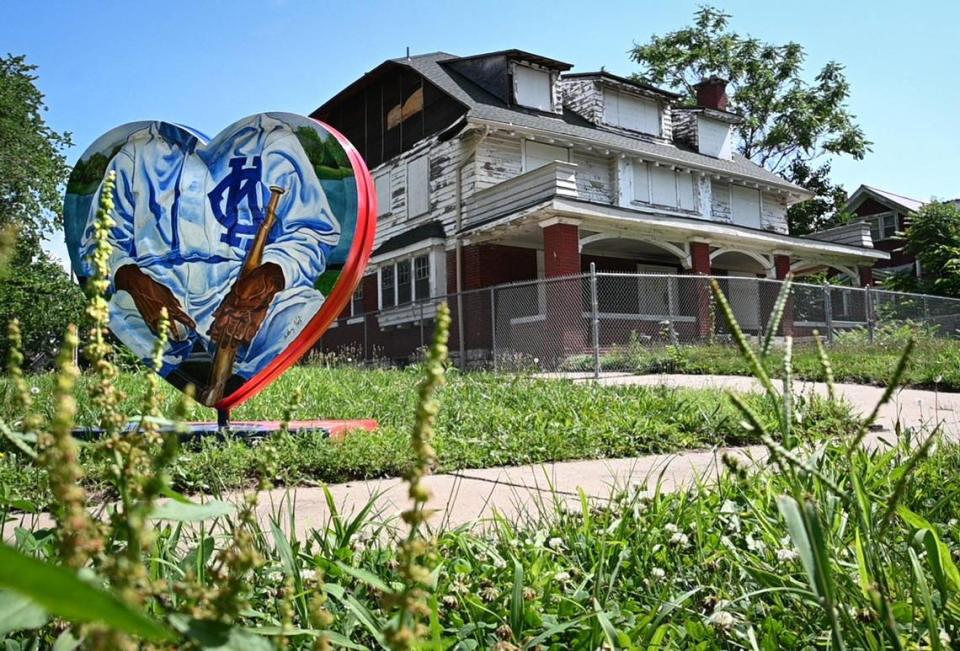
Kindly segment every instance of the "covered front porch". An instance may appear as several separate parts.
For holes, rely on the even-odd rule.
[[[672,333],[687,336],[702,336],[714,330],[717,324],[705,275],[717,277],[743,329],[759,333],[767,323],[782,282],[791,272],[801,283],[806,275],[827,271],[833,282],[854,287],[872,285],[872,264],[889,256],[884,252],[872,249],[859,232],[844,233],[843,242],[817,240],[676,214],[630,209],[580,200],[574,184],[563,182],[564,165],[530,173],[541,178],[540,191],[523,193],[528,206],[496,215],[496,206],[508,201],[518,190],[496,186],[485,191],[473,208],[472,218],[460,238],[471,258],[495,284],[541,279],[550,280],[594,271],[599,272],[596,291],[599,317],[608,322],[610,332],[652,333],[667,324]],[[518,323],[545,320],[552,304],[569,312],[570,304],[589,301],[582,288],[570,289],[580,296],[555,296],[541,286],[523,300],[529,309],[513,319]],[[794,332],[793,302],[785,312],[783,332]],[[483,279],[464,277],[466,288],[483,287]],[[798,323],[813,323],[817,320],[798,313]]]

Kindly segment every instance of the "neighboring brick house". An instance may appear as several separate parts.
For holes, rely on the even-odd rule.
[[[845,205],[845,210],[869,225],[872,239],[876,248],[890,253],[890,260],[877,261],[876,268],[878,276],[896,273],[910,272],[919,277],[921,270],[915,258],[904,251],[905,240],[904,235],[912,214],[916,213],[924,204],[924,202],[866,185],[861,185],[850,197]]]
[[[377,240],[371,263],[351,307],[322,343],[330,349],[359,340],[358,329],[364,327],[363,346],[387,346],[389,356],[398,357],[417,339],[415,326],[432,317],[434,308],[412,307],[419,299],[506,283],[582,273],[593,262],[598,270],[782,278],[790,271],[809,272],[830,268],[871,284],[871,267],[889,255],[874,249],[864,224],[807,237],[790,236],[785,213],[790,205],[809,198],[811,193],[735,153],[733,127],[741,118],[727,111],[724,81],[712,78],[698,85],[698,107],[681,106],[678,95],[605,72],[570,73],[571,65],[518,49],[463,57],[437,52],[383,62],[311,113],[346,134],[365,158],[377,186],[379,213]],[[544,321],[548,301],[542,294],[523,318]],[[360,324],[360,312],[376,312],[378,341],[370,342],[369,323]],[[481,331],[466,347],[481,350],[487,344]],[[466,313],[464,323],[487,317]],[[663,296],[664,310],[673,297]]]

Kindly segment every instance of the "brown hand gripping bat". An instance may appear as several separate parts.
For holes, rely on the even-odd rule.
[[[200,398],[204,405],[213,406],[223,398],[227,382],[232,375],[239,344],[235,339],[218,345],[213,362],[208,387]],[[269,234],[276,222],[276,211],[281,197],[285,191],[281,186],[270,186],[271,196],[266,211],[266,216],[258,228],[255,238],[229,296],[236,290],[241,281],[261,266],[264,250]]]

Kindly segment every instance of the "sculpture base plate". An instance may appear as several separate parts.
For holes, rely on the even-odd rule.
[[[281,430],[281,421],[230,421],[224,428],[213,422],[190,422],[184,423],[185,430],[183,438],[190,439],[197,439],[209,436],[231,436],[244,439],[262,439]],[[320,432],[324,432],[329,439],[341,440],[350,432],[355,430],[374,431],[379,427],[378,421],[372,419],[330,420],[298,420],[289,422],[287,429],[292,435]],[[99,428],[82,428],[73,431],[75,438],[86,440],[99,438],[103,433]],[[172,431],[172,425],[161,425],[158,429],[162,432]],[[128,426],[128,431],[135,431],[140,423],[133,421]]]

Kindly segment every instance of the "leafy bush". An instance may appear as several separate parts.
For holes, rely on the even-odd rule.
[[[43,253],[39,253],[34,257],[25,252],[19,252],[0,279],[0,332],[6,332],[9,323],[14,319],[18,319],[24,332],[23,353],[31,367],[36,370],[44,370],[51,367],[61,344],[61,339],[69,324],[85,324],[84,309],[86,302],[82,291],[67,275],[59,264]],[[5,337],[0,343],[0,354],[4,360],[8,357],[9,350]]]

